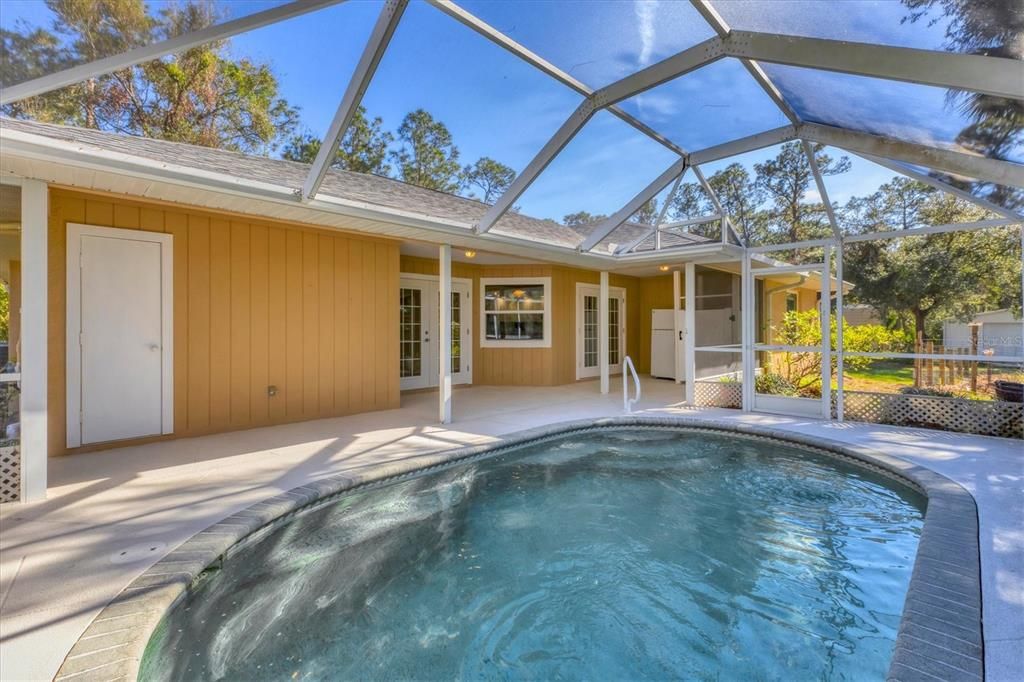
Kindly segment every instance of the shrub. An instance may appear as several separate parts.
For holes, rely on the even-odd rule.
[[[780,374],[798,393],[806,395],[821,394],[821,352],[776,352],[768,369],[770,373]],[[880,352],[905,349],[908,341],[905,332],[891,330],[878,324],[851,326],[843,321],[844,348],[848,351],[863,352]],[[778,326],[772,328],[771,344],[821,347],[821,323],[818,311],[813,309],[805,311],[789,311]],[[872,358],[847,358],[845,364],[846,369],[857,371],[865,369],[871,364]],[[836,348],[836,316],[831,317],[831,338],[832,348]],[[832,355],[832,374],[834,375],[837,362],[836,353]]]
[[[766,394],[792,396],[796,395],[798,391],[796,387],[785,377],[779,374],[773,373],[764,373],[756,377],[755,382],[755,388],[757,393]]]

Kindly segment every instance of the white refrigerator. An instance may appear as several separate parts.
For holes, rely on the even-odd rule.
[[[674,357],[679,357],[680,379],[685,381],[685,373],[682,360],[685,332],[684,310],[677,311],[679,335],[676,335],[672,309],[653,309],[652,314],[651,357],[651,377],[673,379],[675,375],[675,364]]]

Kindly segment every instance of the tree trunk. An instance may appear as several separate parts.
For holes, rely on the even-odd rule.
[[[924,338],[925,332],[925,322],[928,311],[917,309],[913,309],[913,311],[915,322],[915,335],[919,332]]]

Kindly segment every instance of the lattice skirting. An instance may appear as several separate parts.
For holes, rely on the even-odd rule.
[[[848,420],[904,426],[915,426],[967,433],[1016,438],[1024,438],[1024,404],[999,401],[975,401],[967,399],[851,391],[844,391],[844,417]],[[833,413],[835,413],[835,397],[833,397]]]
[[[20,454],[18,446],[2,446],[0,450],[0,503],[13,502],[19,501],[21,492],[20,467]]]
[[[694,384],[694,394],[696,406],[708,407],[741,408],[742,404],[742,383],[737,381],[724,381],[718,380],[704,381],[696,380]]]

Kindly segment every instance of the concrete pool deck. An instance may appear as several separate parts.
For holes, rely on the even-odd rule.
[[[445,427],[436,424],[436,398],[432,392],[405,396],[399,410],[131,447],[51,460],[50,499],[29,505],[6,505],[0,512],[0,609],[0,679],[51,679],[72,646],[100,610],[135,578],[196,532],[254,503],[309,482],[343,472],[358,473],[463,446],[493,442],[501,435],[558,422],[621,414],[621,394],[599,395],[593,382],[550,388],[480,387],[455,391],[455,422]],[[679,404],[680,389],[671,383],[647,380],[639,409],[650,415],[724,419],[868,447],[929,468],[960,483],[974,495],[979,512],[986,669],[988,680],[1024,679],[1024,444],[1018,441],[870,425],[833,423],[724,410],[693,410]]]

